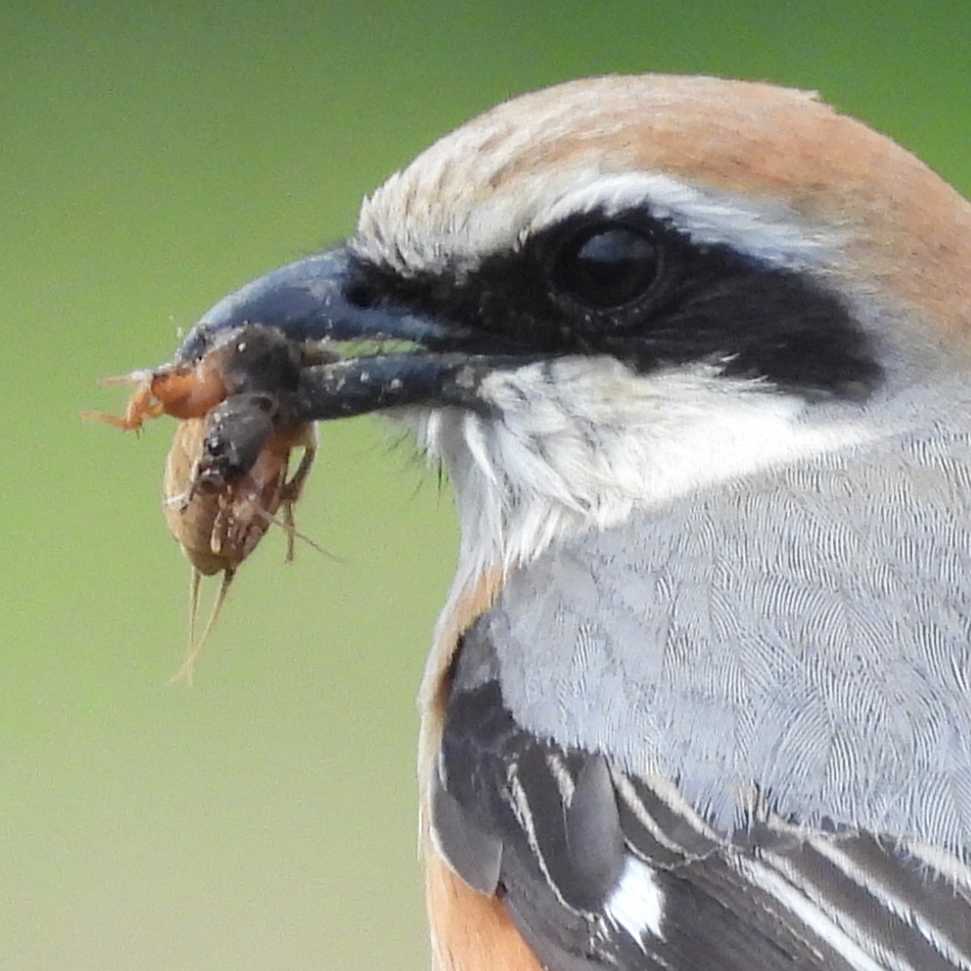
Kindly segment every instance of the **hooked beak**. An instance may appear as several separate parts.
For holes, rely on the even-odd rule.
[[[291,342],[325,345],[331,350],[340,350],[342,344],[366,350],[332,363],[303,368],[298,396],[289,413],[294,420],[324,420],[409,404],[485,408],[478,391],[483,379],[496,368],[521,366],[537,356],[499,337],[455,322],[438,320],[404,306],[381,302],[371,305],[353,301],[353,257],[343,248],[288,264],[257,279],[219,301],[194,326],[176,352],[176,363],[195,362],[229,335],[243,328],[268,328],[279,332]],[[386,353],[389,343],[395,351]]]

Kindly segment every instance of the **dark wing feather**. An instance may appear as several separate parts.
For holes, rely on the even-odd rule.
[[[549,971],[591,971],[602,967],[627,971],[696,971],[856,971],[943,971],[971,967],[971,905],[956,884],[899,850],[892,838],[848,831],[810,832],[784,821],[754,814],[750,827],[734,835],[715,832],[680,798],[674,782],[631,776],[602,755],[539,738],[518,723],[504,703],[493,647],[475,628],[465,639],[454,670],[433,797],[433,823],[437,842],[455,870],[477,891],[497,894],[532,948]]]

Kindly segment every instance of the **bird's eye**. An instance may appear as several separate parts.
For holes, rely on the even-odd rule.
[[[552,274],[553,287],[561,294],[592,309],[605,310],[622,307],[635,301],[649,290],[658,278],[660,265],[659,252],[650,235],[636,228],[620,224],[602,224],[588,229],[570,239],[557,253]]]

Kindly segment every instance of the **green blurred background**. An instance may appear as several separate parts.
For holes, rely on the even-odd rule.
[[[271,536],[244,569],[191,689],[166,685],[184,650],[186,565],[165,532],[158,506],[159,477],[173,425],[157,422],[139,439],[78,420],[81,407],[121,408],[123,395],[97,388],[96,378],[166,359],[177,333],[224,293],[260,272],[338,239],[352,228],[359,198],[439,134],[514,92],[585,74],[650,70],[736,75],[810,87],[912,147],[967,194],[971,183],[971,3],[748,2],[254,3],[5,3],[0,14],[0,246],[5,527],[0,575],[0,970],[420,969],[428,965],[415,845],[415,691],[429,634],[452,569],[455,529],[449,497],[378,421],[365,419],[323,429],[323,453],[301,512],[303,529],[345,561],[333,562],[303,548],[294,567],[282,567],[282,538]]]

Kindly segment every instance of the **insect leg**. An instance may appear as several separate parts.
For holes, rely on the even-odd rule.
[[[307,425],[299,444],[303,447],[303,453],[295,474],[284,485],[281,491],[281,504],[283,508],[283,525],[287,535],[287,549],[285,562],[293,562],[295,541],[297,534],[294,513],[294,506],[299,499],[304,485],[315,461],[317,450],[317,435],[315,426],[311,423]]]

